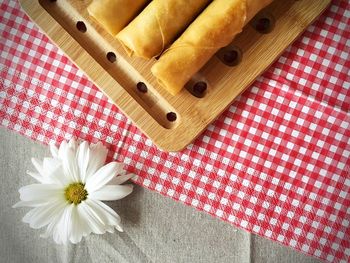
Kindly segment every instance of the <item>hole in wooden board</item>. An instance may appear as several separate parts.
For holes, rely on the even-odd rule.
[[[187,83],[186,82],[185,88],[191,95],[197,98],[204,98],[206,95],[208,90],[208,86],[207,82],[201,77],[195,76]]]
[[[113,63],[117,60],[116,56],[114,52],[108,52],[106,55],[107,59],[112,63]]]
[[[242,58],[242,52],[237,46],[231,45],[221,49],[217,52],[217,56],[223,64],[224,64],[231,67],[238,65],[241,62]]]
[[[267,18],[262,18],[258,20],[257,21],[255,25],[255,28],[258,32],[265,33],[269,31],[271,27],[271,21]]]
[[[58,0],[49,0],[49,2],[56,2]]]
[[[76,27],[80,32],[85,33],[87,30],[87,28],[84,22],[83,21],[79,21],[76,23]]]
[[[207,83],[203,81],[199,81],[195,83],[194,84],[192,90],[192,95],[196,96],[194,97],[203,98],[205,96],[207,89]]]
[[[238,58],[239,55],[238,54],[237,50],[226,50],[228,51],[224,52],[223,57],[223,61],[228,64],[231,64],[236,62]]]
[[[253,19],[252,24],[254,29],[258,32],[262,34],[267,34],[269,33],[274,29],[275,21],[272,15],[267,13],[262,13],[260,14],[259,14]]]
[[[139,91],[143,93],[147,93],[148,89],[146,84],[142,82],[138,82],[136,85],[138,91]]]
[[[140,105],[141,103],[149,108],[149,113],[153,116],[157,116],[156,120],[157,119],[161,124],[164,128],[169,129],[176,127],[179,123],[178,121],[180,117],[175,111],[175,110],[169,107],[166,109],[152,89],[152,86],[146,82],[140,81],[134,84],[136,98],[140,99]]]
[[[170,112],[166,114],[167,120],[171,122],[172,122],[176,121],[177,117],[176,113],[172,112]]]

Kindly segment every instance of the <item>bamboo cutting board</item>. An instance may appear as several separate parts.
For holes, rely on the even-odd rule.
[[[66,54],[151,140],[161,149],[169,151],[177,151],[182,149],[191,142],[214,120],[228,107],[237,96],[253,83],[255,79],[271,65],[280,55],[330,4],[331,0],[275,0],[270,6],[263,10],[246,26],[241,34],[228,46],[219,51],[186,86],[178,95],[172,96],[158,85],[150,70],[155,61],[149,61],[139,58],[129,58],[117,40],[109,34],[88,15],[86,8],[90,1],[78,0],[20,0],[22,7],[29,16]]]

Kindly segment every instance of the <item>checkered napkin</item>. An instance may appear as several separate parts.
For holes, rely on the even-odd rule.
[[[0,4],[0,53],[0,121],[2,125],[43,143],[58,143],[73,136],[91,141],[103,141],[110,149],[110,157],[124,162],[128,170],[138,175],[136,183],[222,219],[236,226],[330,262],[349,262],[350,258],[350,85],[350,5],[349,1],[337,0],[302,36],[299,40],[286,50],[279,60],[244,93],[192,144],[181,152],[169,153],[159,150],[83,75],[56,46],[52,44],[25,15],[16,1],[5,1]]]

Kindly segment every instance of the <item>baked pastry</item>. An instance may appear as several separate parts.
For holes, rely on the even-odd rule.
[[[165,48],[186,28],[205,7],[211,1],[207,0],[153,0],[130,24],[117,34],[117,38],[131,57],[133,55],[149,59],[160,55]]]
[[[91,4],[87,8],[89,15],[91,16],[105,28],[108,32],[114,36],[128,24],[138,13],[150,0],[131,0],[133,1],[125,0],[93,0]]]
[[[228,45],[234,38],[257,12],[272,2],[272,0],[214,0],[197,18],[175,42],[165,51],[157,62],[152,66],[152,72],[162,86],[173,95],[177,94],[191,78],[194,74],[198,72],[213,55],[221,48]]]

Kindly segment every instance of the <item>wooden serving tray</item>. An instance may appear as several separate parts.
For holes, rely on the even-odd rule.
[[[280,55],[327,7],[331,0],[275,0],[270,6],[263,10],[246,26],[241,34],[235,38],[232,44],[218,52],[187,85],[178,95],[173,96],[159,86],[156,80],[152,75],[150,69],[156,60],[149,61],[138,58],[129,58],[117,40],[109,34],[88,15],[86,8],[90,1],[78,0],[20,0],[22,7],[29,16],[66,54],[150,139],[163,150],[174,151],[180,150],[190,143],[216,118],[226,109],[239,94],[252,84],[254,80],[272,64]],[[255,28],[260,18],[267,18],[273,26],[269,28],[271,32],[258,32]],[[233,55],[224,61],[225,51],[237,50],[238,59],[242,53],[241,60],[228,61],[234,57]],[[205,84],[193,86],[199,81],[206,83],[206,91],[198,94],[198,89],[203,91]]]

